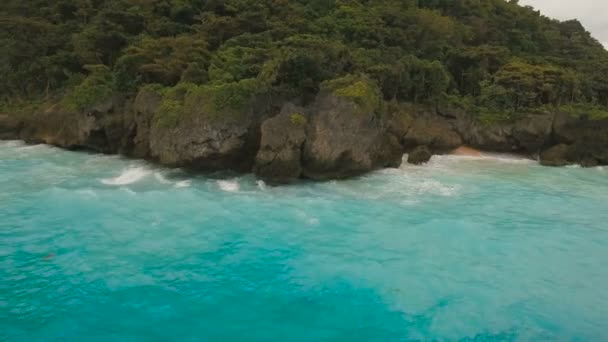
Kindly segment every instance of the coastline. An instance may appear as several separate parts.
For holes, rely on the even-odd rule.
[[[35,112],[18,115],[0,114],[0,139],[22,140],[29,144],[43,143],[71,150],[84,150],[150,161],[166,167],[181,168],[198,172],[232,171],[240,173],[252,173],[269,184],[287,184],[301,179],[322,180],[351,178],[379,169],[398,167],[403,161],[403,155],[408,154],[408,163],[424,164],[434,155],[450,154],[471,157],[495,153],[507,153],[538,160],[544,166],[563,166],[576,164],[586,167],[608,165],[608,119],[590,120],[584,114],[578,117],[563,113],[531,114],[512,122],[481,123],[468,113],[443,108],[435,110],[405,106],[382,112],[363,107],[354,101],[337,96],[327,91],[321,92],[313,103],[303,107],[283,100],[251,99],[252,106],[238,121],[230,117],[211,118],[201,111],[184,117],[170,126],[157,120],[161,97],[153,91],[142,90],[133,101],[115,98],[80,112],[67,111],[57,106]]]

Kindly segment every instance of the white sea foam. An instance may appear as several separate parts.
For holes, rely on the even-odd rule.
[[[479,156],[446,155],[437,155],[432,157],[430,164],[434,164],[447,162],[460,161],[491,161],[505,163],[532,164],[539,163],[535,160],[518,155],[505,153],[484,153]]]
[[[231,180],[218,180],[217,183],[219,186],[221,190],[229,192],[238,192],[240,187],[238,181],[235,179]]]
[[[23,146],[26,144],[22,141],[18,140],[8,140],[6,141],[0,141],[0,146],[7,147],[18,147]]]
[[[142,167],[131,167],[126,169],[118,176],[113,178],[105,179],[100,180],[102,183],[108,185],[126,185],[134,183],[141,180],[152,172]]]
[[[33,145],[16,145],[19,146],[18,150],[23,151],[39,150],[48,149],[52,149],[53,147],[49,145],[41,144],[37,144]]]
[[[13,142],[15,143],[9,144],[9,147],[13,148],[18,155],[22,157],[29,157],[33,155],[38,155],[42,154],[46,155],[49,154],[56,153],[61,150],[53,146],[43,144],[29,145],[18,142]]]
[[[352,193],[369,198],[397,197],[405,204],[412,205],[419,203],[422,197],[429,196],[456,197],[462,192],[462,185],[451,183],[446,180],[433,179],[434,175],[449,175],[459,171],[453,171],[453,164],[442,161],[424,165],[413,165],[405,164],[399,169],[387,169],[377,172],[376,175],[370,175],[371,181],[376,177],[380,177],[384,182],[376,183],[378,179],[375,181],[372,189],[361,191],[361,189],[356,190]]]
[[[192,182],[192,180],[184,180],[176,183],[175,186],[177,188],[186,188],[191,186]]]
[[[267,185],[266,184],[263,180],[257,180],[256,183],[260,190],[266,190]]]
[[[447,185],[435,180],[425,180],[415,184],[412,190],[419,194],[431,194],[438,195],[446,197],[451,197],[456,195],[459,191],[459,187],[454,185]]]

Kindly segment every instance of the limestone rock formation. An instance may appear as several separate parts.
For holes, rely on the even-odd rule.
[[[306,130],[308,123],[308,119],[304,108],[298,107],[292,104],[286,104],[279,115],[268,119],[263,122],[261,126],[261,141],[259,151],[257,152],[254,170],[256,176],[270,183],[289,183],[301,177],[302,171],[302,148],[306,138]]]
[[[408,163],[416,165],[418,165],[426,163],[431,159],[432,155],[431,151],[430,150],[427,146],[419,146],[409,152],[408,157]]]

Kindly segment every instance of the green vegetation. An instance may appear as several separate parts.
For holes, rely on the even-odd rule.
[[[571,115],[581,117],[585,117],[592,120],[608,119],[608,111],[604,107],[582,104],[569,104],[571,105],[560,106],[558,109],[560,112],[567,113]]]
[[[248,110],[254,95],[263,89],[255,79],[247,79],[234,82],[218,83],[199,85],[192,83],[181,82],[171,88],[156,84],[146,85],[141,88],[162,94],[162,101],[154,119],[158,124],[168,128],[176,126],[185,115],[202,114],[211,119],[224,119],[237,120],[242,119]]]
[[[0,60],[0,108],[26,108],[32,103],[61,102],[72,110],[83,110],[115,94],[133,98],[138,90],[152,84],[165,95],[158,115],[166,125],[173,125],[196,108],[212,116],[224,115],[238,119],[250,104],[252,96],[262,92],[306,103],[323,87],[329,87],[335,95],[351,99],[365,110],[378,109],[380,100],[429,106],[455,104],[477,114],[480,120],[490,122],[506,120],[522,113],[547,110],[582,111],[592,118],[608,117],[608,52],[575,20],[561,22],[544,17],[529,7],[521,7],[516,0],[482,0],[468,1],[432,0],[117,0],[98,1],[85,0],[5,0],[0,9],[0,46],[4,47]]]
[[[258,82],[253,79],[246,79],[238,81],[223,83],[205,85],[198,87],[197,91],[193,93],[188,97],[187,102],[190,107],[194,109],[200,105],[202,106],[203,112],[213,118],[217,118],[221,115],[236,119],[240,118],[248,109],[251,100],[254,94],[260,90]]]
[[[293,113],[290,115],[290,119],[291,123],[297,126],[303,126],[307,124],[307,120],[306,118],[303,114],[299,113]]]
[[[321,86],[331,91],[335,96],[345,98],[352,101],[357,104],[362,112],[369,113],[373,112],[379,108],[381,104],[381,96],[380,91],[373,81],[362,77],[349,75],[347,76],[323,82]]]
[[[104,65],[94,65],[83,67],[90,73],[84,80],[69,91],[63,99],[63,103],[69,110],[84,110],[102,101],[107,100],[112,97],[114,90],[113,86],[114,82],[113,75],[110,71],[110,69]]]

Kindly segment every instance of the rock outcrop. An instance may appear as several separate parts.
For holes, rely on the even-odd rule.
[[[312,114],[303,153],[303,175],[308,178],[319,180],[342,178],[359,175],[372,170],[387,167],[396,167],[400,165],[403,152],[402,147],[393,135],[387,134],[389,125],[381,114],[367,108],[352,100],[326,92],[319,95],[311,110]]]
[[[564,166],[569,164],[572,158],[570,154],[570,147],[565,144],[560,144],[549,148],[543,151],[540,155],[540,161],[542,165],[555,167],[560,166]]]
[[[266,114],[266,108],[262,105],[263,97],[252,95],[238,109],[228,105],[221,107],[215,106],[212,98],[200,95],[195,92],[183,92],[180,98],[163,98],[152,90],[143,90],[136,98],[131,125],[131,133],[133,137],[132,151],[134,155],[144,154],[149,158],[171,167],[182,167],[205,171],[231,170],[241,172],[250,172],[253,167],[255,156],[259,147],[260,123]]]
[[[17,115],[0,117],[0,138],[7,139],[21,139],[31,143],[44,143],[68,149],[88,149],[104,153],[118,153],[126,136],[123,113],[125,112],[120,102],[115,99],[106,99],[104,102],[81,111],[70,110],[58,105],[51,106],[46,109],[25,114],[21,113]]]
[[[561,113],[556,115],[552,129],[552,139],[554,146],[541,153],[540,158],[542,164],[550,166],[561,166],[569,164],[580,164],[585,167],[608,164],[608,119],[594,120],[584,117],[575,117]]]
[[[279,184],[292,182],[300,178],[302,174],[302,151],[303,145],[306,140],[306,133],[309,119],[305,109],[291,104],[286,104],[279,115],[268,119],[263,122],[261,126],[261,141],[259,150],[256,157],[254,172],[258,177],[270,183],[279,183]]]
[[[204,117],[196,116],[187,116],[175,127],[166,127],[153,122],[150,131],[150,157],[165,165],[175,167],[185,167],[202,170],[226,170],[247,171],[251,170],[257,145],[250,117],[241,122],[218,118],[210,120]]]
[[[420,146],[426,146],[434,153],[445,153],[458,147],[463,143],[462,139],[453,122],[436,114],[427,112],[420,114],[414,113],[411,125],[404,136],[403,143],[406,150]]]
[[[419,146],[409,152],[408,157],[408,163],[411,164],[418,165],[426,163],[430,160],[432,156],[432,152],[430,150],[427,146]]]
[[[20,133],[23,127],[24,121],[18,118],[17,118],[15,114],[0,114],[0,140],[4,140],[15,139],[19,138]]]
[[[516,140],[518,149],[529,154],[537,154],[545,148],[551,143],[551,136],[554,117],[555,116],[546,114],[541,115],[535,114],[537,115],[528,115],[517,121],[512,126],[511,133],[515,142]]]
[[[242,110],[234,111],[229,108],[210,111],[206,97],[188,99],[189,107],[182,106],[179,113],[164,113],[167,102],[164,95],[151,89],[142,89],[133,101],[110,98],[81,111],[67,110],[58,104],[29,114],[0,114],[0,139],[21,139],[31,143],[45,143],[69,149],[86,149],[154,160],[166,165],[203,170],[231,170],[254,173],[260,178],[272,184],[285,184],[301,178],[320,180],[351,177],[384,167],[399,167],[404,153],[409,153],[408,162],[418,164],[427,162],[433,154],[447,153],[462,145],[485,151],[520,153],[538,157],[543,165],[560,166],[577,163],[585,166],[608,165],[608,119],[594,119],[566,114],[528,114],[518,120],[503,122],[482,122],[468,114],[456,111],[421,109],[414,107],[382,103],[376,89],[364,78],[351,78],[323,88],[314,101],[305,106],[297,106],[282,100],[271,101],[263,95],[251,96]]]

